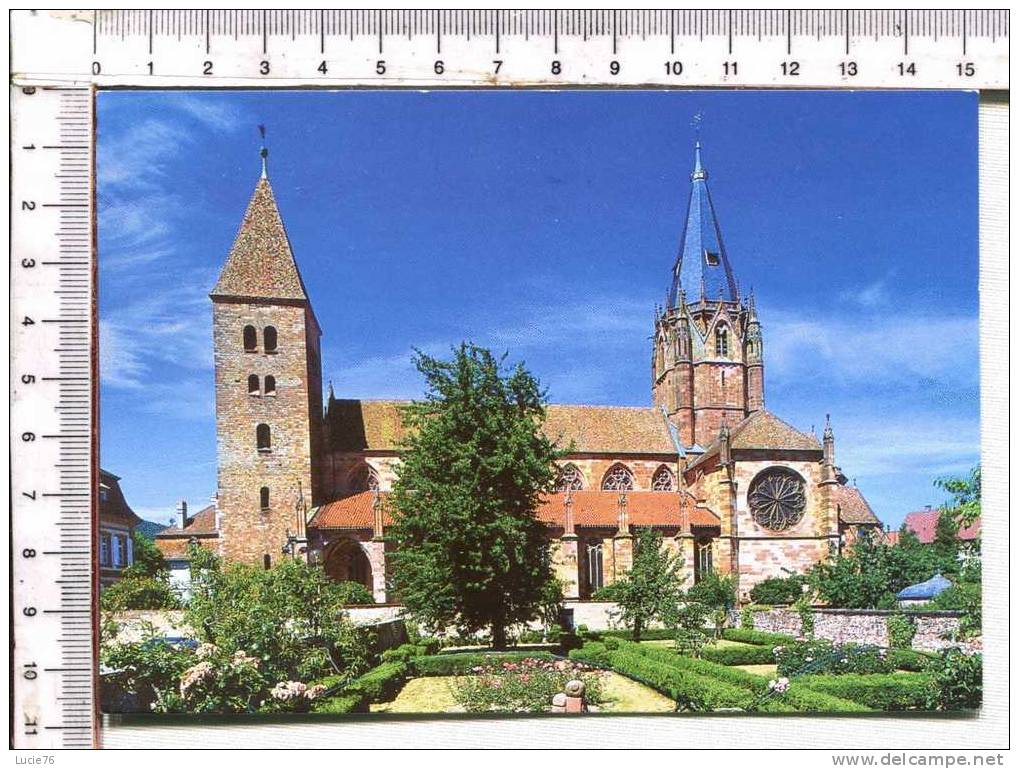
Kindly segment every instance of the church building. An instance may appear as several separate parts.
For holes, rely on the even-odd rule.
[[[626,572],[632,563],[635,528],[654,527],[684,560],[687,587],[712,571],[736,575],[741,600],[764,578],[800,573],[852,540],[862,527],[880,531],[880,520],[836,464],[834,433],[827,422],[821,440],[786,423],[766,409],[764,329],[752,295],[742,295],[723,238],[697,144],[686,220],[664,307],[656,308],[650,359],[651,403],[645,407],[549,404],[544,429],[549,437],[574,449],[561,463],[557,489],[536,512],[547,528],[550,548],[568,599],[585,600]],[[392,522],[388,498],[400,461],[399,447],[406,430],[399,401],[341,398],[330,390],[323,404],[319,326],[267,177],[263,148],[263,169],[220,277],[212,291],[219,488],[212,506],[158,535],[158,545],[178,558],[188,540],[213,548],[227,559],[271,566],[281,558],[303,558],[320,565],[333,579],[362,582],[381,604],[398,598],[387,593],[387,528]]]

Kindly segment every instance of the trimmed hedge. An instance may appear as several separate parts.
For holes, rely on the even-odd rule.
[[[890,711],[925,709],[925,700],[931,676],[921,673],[871,674],[872,675],[846,674],[835,676],[803,676],[795,680],[797,684],[813,691],[853,701],[877,710]]]
[[[640,641],[674,640],[676,635],[675,629],[663,628],[656,628],[652,629],[644,629],[641,634]],[[594,631],[586,633],[586,638],[596,640],[600,637],[609,637],[633,641],[633,635],[632,630],[626,629],[614,629],[616,630]]]
[[[504,662],[518,662],[525,659],[553,660],[560,659],[547,651],[518,652],[499,652],[477,653],[473,652],[430,655],[416,657],[409,662],[415,675],[422,676],[452,676],[469,674],[473,667],[489,664],[496,664]]]
[[[363,697],[356,695],[346,695],[342,694],[336,696],[321,700],[315,703],[312,708],[312,712],[316,713],[337,714],[364,713],[369,711],[368,703]]]
[[[350,683],[343,691],[344,695],[362,696],[366,701],[373,703],[385,702],[394,699],[406,682],[409,671],[408,664],[400,662],[388,662],[374,668]]]
[[[889,649],[887,653],[887,658],[896,669],[914,672],[922,672],[926,671],[933,658],[930,656],[912,650],[904,649]]]
[[[714,647],[708,646],[702,649],[701,654],[703,659],[723,665],[733,666],[740,665],[765,664],[775,664],[775,658],[771,646],[748,645],[743,647]]]
[[[735,628],[723,629],[722,635],[723,639],[757,645],[773,646],[780,644],[786,644],[796,640],[793,636],[750,629]]]

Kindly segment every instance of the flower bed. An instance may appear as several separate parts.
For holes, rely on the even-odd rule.
[[[590,666],[577,661],[541,659],[531,656],[516,661],[492,656],[487,662],[470,667],[469,675],[457,677],[452,686],[454,696],[467,712],[475,713],[496,712],[545,712],[549,710],[553,696],[563,691],[566,683],[572,680],[582,680],[585,686],[585,697],[588,704],[597,705],[602,699],[601,672]]]

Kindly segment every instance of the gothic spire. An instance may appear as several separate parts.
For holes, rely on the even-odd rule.
[[[699,287],[705,297],[719,293],[724,301],[737,302],[738,298],[735,280],[728,258],[707,184],[708,174],[702,162],[700,141],[695,144],[694,170],[691,174],[691,189],[685,225],[679,252],[674,266],[672,285],[670,291],[670,308],[677,305],[680,291],[685,289],[688,295],[697,295]]]
[[[267,166],[268,150],[266,144],[266,130],[265,125],[261,124],[258,126],[262,141],[262,145],[260,150],[261,164],[261,179],[267,179]]]

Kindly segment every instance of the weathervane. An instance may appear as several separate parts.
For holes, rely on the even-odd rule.
[[[258,127],[262,141],[262,145],[260,151],[262,165],[261,176],[263,178],[267,178],[267,164],[268,150],[266,144],[266,128],[264,124],[259,124]]]

